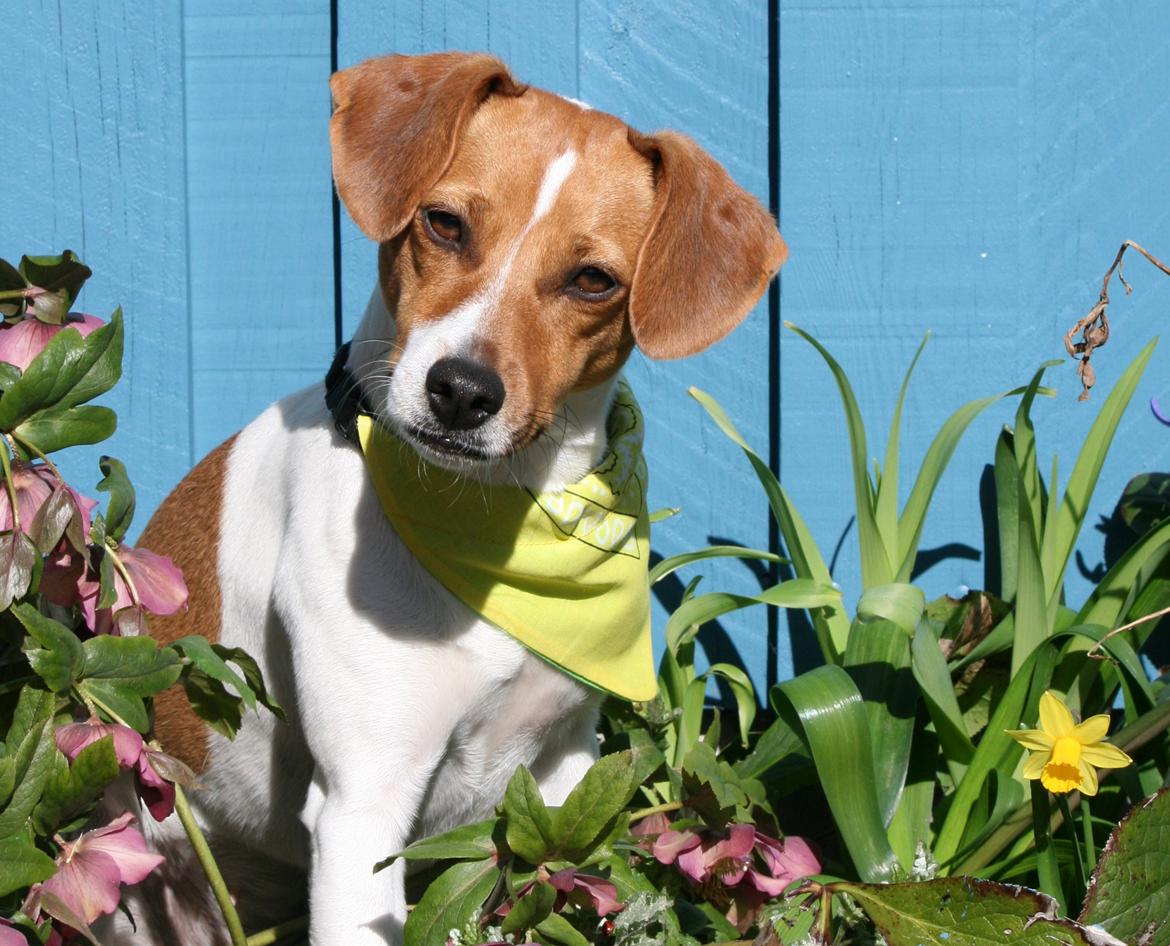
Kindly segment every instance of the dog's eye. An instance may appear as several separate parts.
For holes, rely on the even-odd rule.
[[[463,236],[463,224],[459,217],[452,213],[437,209],[426,210],[423,216],[425,228],[430,236],[438,243],[449,246],[458,247],[462,244]]]
[[[598,299],[607,298],[617,287],[615,280],[605,272],[595,267],[585,267],[578,272],[573,279],[573,284],[579,295],[589,299]]]

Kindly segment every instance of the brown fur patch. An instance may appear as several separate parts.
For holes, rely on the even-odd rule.
[[[235,438],[231,437],[205,457],[162,503],[142,534],[138,544],[158,554],[168,555],[181,568],[189,591],[188,609],[174,615],[151,617],[151,635],[164,644],[191,634],[199,634],[216,643],[220,636],[222,604],[218,575],[218,554],[226,461]],[[209,743],[206,724],[193,712],[180,688],[173,687],[156,697],[154,704],[154,733],[166,751],[178,757],[198,773],[206,768]]]

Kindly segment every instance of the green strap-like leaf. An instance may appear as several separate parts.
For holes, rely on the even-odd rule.
[[[1014,389],[970,402],[956,410],[942,426],[929,446],[899,520],[899,552],[895,564],[897,570],[892,580],[908,582],[912,574],[925,521],[934,492],[959,443],[971,423],[987,408],[1005,398],[1020,393],[1020,389]]]
[[[755,691],[750,678],[742,668],[726,663],[717,663],[710,666],[707,673],[723,679],[731,689],[736,703],[741,744],[746,748],[749,743],[750,728],[755,718],[757,707]]]
[[[955,692],[953,682],[937,638],[929,622],[924,620],[919,622],[912,643],[912,669],[937,734],[950,775],[956,784],[960,781],[975,752],[975,747],[966,729]]]
[[[755,595],[741,595],[722,592],[714,592],[698,596],[682,604],[669,618],[665,632],[668,648],[674,649],[693,640],[701,625],[724,614],[759,604],[788,608],[809,609],[839,605],[840,593],[834,587],[805,578],[797,578],[778,584]]]
[[[1015,598],[1018,568],[1019,504],[1020,472],[1015,460],[1013,434],[1010,428],[1005,427],[997,439],[994,458],[994,475],[1000,564],[1000,582],[999,595],[1004,601],[1011,602]]]
[[[852,387],[844,370],[823,345],[812,336],[790,322],[786,322],[785,326],[812,345],[824,359],[837,384],[845,415],[850,444],[863,585],[867,588],[888,583],[894,579],[894,566],[886,552],[886,544],[878,528],[875,512],[874,486],[868,470],[868,449],[864,422]]]
[[[111,494],[105,519],[107,535],[118,541],[122,539],[132,523],[136,505],[135,491],[122,462],[110,456],[103,456],[98,463],[104,478],[97,483],[97,490]]]
[[[879,534],[883,540],[889,562],[899,562],[899,545],[898,498],[900,434],[900,426],[907,390],[913,373],[930,337],[930,332],[926,332],[904,375],[893,414],[888,435],[885,456],[878,485],[875,506],[875,518]]]
[[[1121,420],[1157,344],[1157,338],[1147,344],[1123,373],[1106,399],[1084,440],[1071,474],[1055,525],[1044,537],[1041,558],[1047,585],[1047,599],[1054,599],[1062,586],[1064,574],[1085,517],[1088,513],[1091,501],[1103,464]]]
[[[724,434],[742,449],[763,487],[797,577],[808,578],[826,585],[833,585],[828,567],[809,530],[785,491],[766,463],[747,443],[719,404],[707,393],[692,387],[689,392],[700,404]],[[838,662],[845,648],[849,631],[849,619],[839,603],[810,612],[824,659],[832,663]]]
[[[1047,639],[1051,631],[1048,616],[1048,598],[1040,560],[1038,540],[1028,504],[1020,503],[1018,507],[1019,517],[1018,521],[1017,560],[1018,566],[1011,668],[1012,677],[1018,674],[1024,663],[1037,647]],[[1026,482],[1020,477],[1020,495],[1024,495]]]
[[[772,703],[778,713],[786,714],[790,725],[799,730],[816,765],[818,775],[838,829],[858,873],[871,882],[888,881],[897,869],[897,860],[889,844],[878,801],[879,793],[870,741],[870,731],[863,700],[853,681],[842,667],[824,666],[777,685],[771,692]]]
[[[875,769],[878,806],[883,824],[888,825],[898,805],[909,763],[918,695],[911,671],[911,642],[913,630],[923,614],[924,598],[920,589],[909,585],[887,585],[868,590],[858,608],[858,617],[853,623],[843,666],[848,671],[864,701],[869,723],[873,758],[882,762]]]
[[[649,571],[649,580],[652,585],[681,568],[694,562],[725,557],[754,560],[763,560],[787,565],[787,559],[775,554],[762,550],[732,545],[716,545],[695,551],[683,553],[663,559]]]

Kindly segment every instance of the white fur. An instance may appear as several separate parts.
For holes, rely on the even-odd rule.
[[[415,839],[490,815],[517,764],[533,770],[547,803],[559,804],[596,756],[597,694],[535,657],[447,592],[409,552],[386,520],[357,450],[334,431],[320,384],[278,402],[240,433],[226,463],[218,563],[222,600],[221,642],[255,655],[274,694],[289,712],[287,725],[264,713],[250,715],[235,742],[212,734],[210,764],[191,800],[216,849],[229,852],[225,873],[248,923],[273,923],[296,914],[308,872],[312,946],[383,946],[400,943],[405,916],[402,862],[375,876],[372,865]],[[396,420],[433,361],[466,345],[476,332],[487,331],[506,267],[478,297],[428,329],[416,330],[389,384],[382,369],[393,345],[393,323],[376,290],[351,350],[350,368]],[[120,917],[107,942],[218,946],[227,939],[209,923],[206,898],[186,903],[177,891],[200,888],[173,817],[152,830],[152,842],[175,859],[167,868],[180,878],[164,890],[144,886],[133,905],[141,926],[136,935]],[[554,449],[538,444],[475,471],[479,478],[553,489],[579,478],[599,460],[605,446],[604,424],[614,384],[570,396],[565,413],[577,423]],[[550,210],[577,157],[566,151],[546,169],[531,215],[507,257],[510,265],[531,225]],[[168,931],[150,917],[170,913]]]

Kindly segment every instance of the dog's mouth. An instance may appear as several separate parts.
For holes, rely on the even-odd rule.
[[[489,453],[477,444],[450,432],[442,432],[410,424],[406,429],[406,433],[415,444],[424,448],[424,452],[436,454],[445,459],[484,461],[500,459],[493,454]]]

